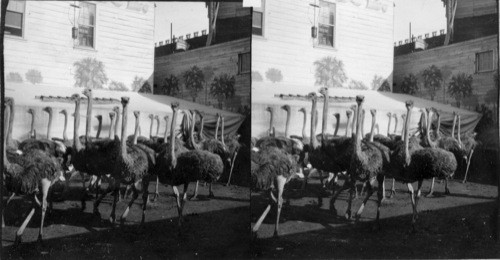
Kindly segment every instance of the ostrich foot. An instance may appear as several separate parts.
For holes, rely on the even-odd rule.
[[[426,195],[424,196],[430,198],[434,197],[434,196],[433,192],[431,192]]]
[[[195,201],[200,199],[197,197],[197,194],[189,198],[190,201]]]
[[[208,196],[208,198],[212,198],[211,199],[215,198],[214,193],[212,192],[210,192]]]
[[[273,238],[279,238],[279,235],[277,230],[275,230],[273,234]]]
[[[449,190],[450,189],[445,189],[445,193],[443,194],[448,195],[450,195],[451,194]]]
[[[396,190],[395,189],[391,189],[389,196],[389,197],[391,200],[396,193]]]
[[[16,234],[14,243],[14,247],[18,247],[22,242],[22,235],[18,235]]]

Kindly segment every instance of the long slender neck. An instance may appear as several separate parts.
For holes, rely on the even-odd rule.
[[[404,122],[403,120],[403,126],[401,127],[403,127],[401,131],[401,136],[405,135],[404,134],[405,129],[406,125],[406,120],[407,119],[403,118]]]
[[[68,140],[67,136],[67,132],[68,118],[67,113],[62,114],[64,115],[64,121],[63,136],[63,140],[66,141]]]
[[[217,116],[216,128],[215,129],[215,134],[214,138],[217,139],[218,137],[218,132],[220,120],[220,118],[221,117]]]
[[[11,99],[11,101],[9,105],[10,111],[9,123],[7,135],[7,142],[10,143],[11,143],[12,139],[13,126],[15,114],[14,103],[14,99]]]
[[[128,107],[127,109],[128,104],[124,103],[123,102],[122,121],[121,142],[121,155],[122,157],[126,157],[127,156],[126,135],[126,131],[128,115],[127,113],[128,111]]]
[[[306,136],[306,130],[307,114],[305,110],[304,113],[303,120],[302,135],[303,140]]]
[[[393,134],[396,134],[396,132],[398,124],[398,119],[396,115],[394,118],[395,124]]]
[[[349,130],[351,130],[351,128],[349,126],[351,122],[351,118],[350,114],[345,115],[347,116],[346,132],[345,133],[346,137],[351,136],[351,134]]]
[[[437,147],[437,142],[433,142],[430,136],[430,128],[432,121],[432,111],[429,111],[429,114],[424,113],[425,117],[427,117],[426,120],[427,124],[426,125],[426,135],[427,143],[428,141],[430,147],[435,148]]]
[[[437,123],[436,136],[439,138],[441,138],[440,130],[441,118],[440,114],[437,115],[438,119]]]
[[[200,121],[201,119],[200,125],[200,129],[198,133],[198,138],[199,140],[203,140],[203,136],[204,120],[204,116],[201,116],[200,114]]]
[[[407,114],[404,126],[404,143],[405,145],[404,156],[407,164],[409,161],[410,156],[409,153],[409,131],[408,131],[411,114],[411,109],[409,108],[407,108]]]
[[[116,112],[116,115],[114,129],[114,133],[115,139],[118,139],[118,130],[120,117],[120,113],[118,109]]]
[[[51,137],[52,125],[53,115],[52,111],[47,112],[49,113],[48,125],[47,130],[47,139],[50,140],[51,140],[52,136]]]
[[[451,133],[452,138],[455,138],[455,134],[456,120],[457,118],[455,114],[454,116],[452,128],[452,135]]]
[[[390,133],[390,129],[392,117],[392,115],[389,115],[389,117],[387,129],[387,135],[391,134]]]
[[[93,98],[91,93],[89,93],[87,97],[88,97],[87,111],[86,126],[86,130],[85,137],[87,142],[91,141],[90,140],[91,125],[92,113]]]
[[[316,130],[316,121],[315,123],[317,116],[316,110],[317,108],[317,102],[314,98],[312,101],[311,118],[311,130],[310,141],[310,145],[314,148],[318,147],[318,142],[315,134]]]
[[[151,117],[151,122],[150,124],[149,135],[151,139],[153,136],[153,131],[152,133],[153,129],[154,119],[155,118]]]
[[[364,129],[365,113],[363,109],[361,112],[361,120],[360,118],[361,122],[360,122],[361,124],[361,140],[365,135]]]
[[[135,116],[135,127],[133,140],[132,144],[135,145],[137,144],[137,141],[139,133],[139,115]]]
[[[113,135],[113,132],[115,120],[115,116],[110,116],[110,125],[109,134],[108,138],[111,139],[112,139]]]
[[[274,135],[274,133],[275,135],[273,126],[274,120],[274,111],[272,108],[270,111],[270,121],[269,132],[273,134],[271,135]]]
[[[159,132],[160,125],[160,121],[159,118],[155,118],[157,122],[157,127],[155,136],[158,136]]]
[[[285,137],[288,138],[289,126],[291,115],[290,110],[285,111],[287,112],[286,122],[285,127]]]
[[[7,139],[7,135],[4,135],[3,142],[3,164],[4,168],[9,168],[10,163],[9,162],[6,155]],[[9,106],[6,106],[4,112],[4,129],[8,129],[8,128],[10,125],[10,116],[11,118],[10,110],[11,110]]]
[[[374,134],[375,127],[376,121],[376,114],[372,114],[372,120],[371,129],[370,133],[369,142],[373,142]]]
[[[194,136],[194,132],[196,119],[196,113],[193,113],[192,116],[192,121],[189,133],[189,141],[194,149],[196,150],[200,150],[201,149],[200,145],[196,143]]]
[[[356,130],[357,119],[358,115],[356,113],[357,109],[354,113],[354,116],[353,116],[351,128],[352,128],[351,131],[351,137],[354,137]]]
[[[355,142],[354,142],[356,154],[357,153],[361,152],[361,142],[362,138],[361,133],[361,123],[362,107],[362,103],[359,103],[358,106],[356,114],[356,119],[357,117],[356,123]]]
[[[461,116],[459,115],[457,115],[458,119],[457,134],[458,144],[459,142],[460,146],[462,146],[461,137]]]
[[[169,150],[170,148],[170,153],[171,167],[175,168],[176,164],[175,149],[175,122],[177,122],[177,109],[173,109],[172,121],[170,127],[170,145]]]
[[[221,117],[221,141],[224,146],[225,146],[224,137],[224,135],[225,121],[224,117]]]
[[[338,131],[339,127],[340,119],[338,114],[335,114],[336,122],[334,133],[334,136],[337,136]]]
[[[74,147],[73,147],[75,151],[79,151],[82,149],[82,145],[80,141],[78,132],[80,124],[80,106],[81,102],[79,99],[75,101],[74,123],[74,127],[73,144]]]
[[[324,141],[326,140],[327,124],[328,118],[328,114],[329,98],[328,91],[325,91],[324,98],[323,112],[322,119],[322,141]]]
[[[99,138],[100,136],[102,125],[102,118],[98,118],[98,128],[96,136],[96,138]]]
[[[165,116],[165,121],[166,123],[165,127],[164,140],[165,144],[167,142],[168,134],[168,118],[169,120],[168,115],[166,118]]]
[[[35,113],[36,113],[33,109],[32,118],[31,124],[30,137],[32,138],[36,138],[35,134],[35,130],[34,128],[35,124],[35,120],[36,116]]]

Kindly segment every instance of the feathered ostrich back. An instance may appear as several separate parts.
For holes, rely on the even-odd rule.
[[[251,155],[251,162],[252,188],[262,190],[266,190],[272,187],[274,179],[279,175],[280,175],[288,179],[292,176],[292,174],[298,170],[297,157],[286,153],[282,150],[275,147],[268,147],[257,152],[253,151]]]
[[[208,182],[214,182],[219,179],[223,172],[224,167],[220,156],[210,152],[202,150],[191,150],[186,152],[182,153],[177,156],[177,164],[173,174],[173,182],[178,185],[179,184],[201,180]]]

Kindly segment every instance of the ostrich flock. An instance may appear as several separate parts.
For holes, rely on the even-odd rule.
[[[432,196],[435,178],[444,179],[446,184],[445,194],[449,194],[446,180],[452,178],[457,171],[465,172],[465,180],[476,142],[473,136],[466,136],[462,142],[460,131],[460,115],[454,113],[452,136],[443,136],[440,132],[440,112],[433,108],[421,109],[421,118],[418,131],[410,135],[410,124],[413,111],[414,112],[413,101],[406,101],[406,114],[401,115],[403,122],[403,128],[400,134],[396,133],[398,116],[389,112],[388,136],[379,134],[376,121],[377,109],[369,110],[372,117],[370,134],[364,134],[363,127],[365,110],[363,108],[364,96],[356,96],[356,104],[346,111],[347,119],[346,133],[338,136],[340,113],[333,114],[336,119],[335,130],[333,134],[327,132],[330,99],[326,87],[319,90],[323,100],[322,132],[316,135],[318,120],[317,102],[320,97],[314,91],[307,96],[312,102],[310,126],[310,135],[306,136],[307,113],[305,107],[298,110],[304,114],[303,121],[302,136],[288,136],[291,108],[287,105],[280,107],[287,113],[285,129],[285,136],[275,136],[275,129],[273,125],[274,111],[272,107],[266,108],[271,114],[268,135],[260,139],[252,138],[251,170],[252,180],[252,189],[264,191],[270,195],[270,203],[252,228],[253,236],[257,237],[257,231],[274,203],[277,209],[274,236],[278,236],[279,219],[282,206],[285,184],[293,178],[304,178],[302,188],[303,190],[307,181],[307,176],[314,172],[319,174],[324,189],[327,182],[323,182],[323,173],[327,173],[334,189],[330,202],[329,209],[333,216],[337,216],[335,201],[342,191],[349,190],[348,204],[345,214],[346,219],[351,219],[351,207],[354,194],[358,194],[356,187],[357,181],[362,183],[367,192],[355,216],[355,222],[357,223],[368,200],[374,192],[374,186],[377,185],[377,211],[375,228],[379,228],[380,211],[383,200],[392,198],[395,193],[394,182],[397,181],[407,185],[413,210],[412,219],[412,231],[416,231],[417,207],[420,198],[423,181],[427,179],[433,181],[428,196]],[[384,180],[392,177],[392,185],[390,196],[386,198]],[[343,185],[335,190],[336,182],[339,176],[345,179]],[[396,127],[391,132],[391,118],[396,119]],[[455,138],[455,124],[458,119],[458,133]],[[417,182],[416,192],[412,185]],[[437,115],[437,124],[433,121]],[[321,207],[321,197],[318,202]]]
[[[142,213],[141,226],[146,220],[146,206],[149,201],[149,183],[156,180],[154,201],[159,196],[158,183],[171,186],[175,195],[178,213],[179,233],[183,232],[181,227],[183,211],[187,198],[188,183],[196,182],[196,189],[192,199],[197,197],[199,180],[210,184],[209,198],[214,196],[211,185],[224,174],[229,174],[228,186],[230,181],[234,163],[241,145],[238,140],[240,136],[224,136],[224,117],[218,114],[215,137],[210,139],[203,134],[203,129],[205,113],[197,110],[180,110],[177,102],[172,103],[172,120],[168,128],[168,115],[164,118],[167,123],[164,136],[158,138],[159,117],[151,115],[150,138],[140,136],[139,111],[132,111],[135,118],[135,132],[127,137],[128,109],[129,97],[121,97],[121,111],[117,105],[109,114],[112,121],[108,138],[101,137],[102,115],[97,115],[99,126],[96,137],[90,136],[93,99],[92,89],[83,90],[85,97],[75,94],[70,98],[74,105],[74,123],[73,140],[68,139],[66,131],[69,113],[65,110],[59,111],[64,117],[64,130],[61,138],[53,137],[51,132],[53,112],[51,107],[43,108],[49,115],[47,138],[38,138],[34,128],[35,110],[28,110],[32,117],[30,137],[22,141],[12,140],[12,132],[14,117],[14,98],[5,97],[4,139],[3,176],[3,196],[10,195],[2,210],[2,227],[4,227],[4,210],[9,210],[8,204],[16,195],[28,198],[32,201],[31,210],[16,233],[15,245],[21,244],[23,232],[34,214],[36,208],[41,208],[41,220],[38,241],[43,243],[43,226],[47,211],[50,212],[55,197],[54,184],[62,181],[64,189],[62,193],[72,192],[76,189],[68,189],[70,177],[78,172],[82,177],[84,195],[82,199],[82,210],[84,210],[89,188],[95,190],[93,213],[99,216],[99,205],[107,194],[112,193],[113,199],[109,221],[113,225],[116,219],[116,204],[121,197],[120,188],[125,186],[132,196],[120,218],[120,224],[123,225],[134,202],[142,191]],[[86,99],[87,106],[85,135],[79,135],[81,101]],[[183,123],[187,123],[190,127],[175,133],[178,112],[185,113]],[[157,134],[152,136],[153,120],[158,122]],[[195,133],[196,115],[200,116],[199,132]],[[105,190],[101,189],[101,179],[109,183]],[[118,125],[120,117],[122,123],[120,136]],[[91,177],[87,188],[85,175]],[[184,186],[181,195],[178,186]],[[219,122],[222,126],[219,139]]]

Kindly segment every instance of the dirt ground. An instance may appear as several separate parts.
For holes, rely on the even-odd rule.
[[[470,182],[463,184],[458,180],[452,180],[449,185],[451,195],[444,196],[444,183],[435,185],[435,197],[430,198],[422,197],[418,205],[419,211],[416,234],[411,232],[411,220],[412,208],[406,185],[396,183],[397,195],[383,203],[381,210],[380,230],[375,229],[376,205],[376,192],[370,198],[358,224],[344,218],[347,202],[348,191],[342,192],[336,202],[337,216],[333,215],[329,210],[330,195],[323,193],[323,205],[318,207],[318,191],[321,187],[318,178],[310,180],[305,192],[298,190],[298,183],[290,183],[285,195],[291,198],[289,205],[284,205],[281,216],[279,238],[273,238],[276,207],[272,208],[257,234],[257,238],[252,243],[252,257],[303,258],[475,258],[500,258],[500,248],[492,240],[493,216],[496,206],[497,186]],[[268,195],[252,192],[252,227],[269,202]],[[361,198],[353,202],[353,218],[361,203]],[[423,186],[423,195],[429,190],[430,182],[426,181]],[[390,189],[388,184],[393,180],[386,180],[386,189]],[[359,191],[362,184],[358,183]]]
[[[177,208],[171,187],[160,186],[161,196],[157,202],[148,205],[145,226],[140,226],[142,199],[137,199],[130,212],[124,227],[119,227],[119,218],[116,225],[112,227],[108,220],[111,208],[112,197],[108,195],[100,206],[101,217],[92,214],[92,200],[87,201],[87,208],[82,213],[79,200],[82,189],[78,179],[72,179],[71,192],[66,201],[54,203],[54,211],[46,218],[44,230],[44,245],[36,242],[40,220],[40,210],[37,211],[23,235],[23,243],[17,248],[13,247],[15,233],[28,213],[30,204],[27,200],[17,199],[10,203],[6,212],[6,226],[2,231],[2,259],[36,259],[41,258],[64,259],[155,259],[178,258],[240,258],[250,255],[250,236],[241,234],[249,234],[250,210],[250,192],[248,188],[236,186],[227,187],[216,183],[213,188],[215,198],[207,200],[208,186],[201,185],[199,191],[200,200],[187,202],[185,208],[185,222],[182,227],[183,234],[179,235],[177,224]],[[128,199],[117,205],[117,218],[125,209]],[[194,192],[194,184],[190,184],[189,195]],[[154,191],[153,182],[149,190]]]

